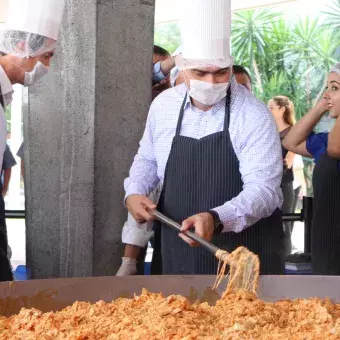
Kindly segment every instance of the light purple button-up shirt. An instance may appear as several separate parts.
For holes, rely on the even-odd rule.
[[[254,224],[261,219],[270,216],[277,207],[281,208],[283,200],[280,186],[282,177],[283,166],[281,146],[278,131],[271,113],[263,103],[258,100],[242,86],[232,79],[231,84],[231,108],[229,132],[234,149],[239,161],[239,169],[244,183],[242,192],[236,197],[221,206],[214,208],[224,225],[224,232],[234,231],[239,232]],[[151,105],[143,137],[137,154],[130,170],[130,175],[124,182],[126,197],[133,194],[149,195],[160,181],[164,181],[164,174],[179,116],[180,109],[187,89],[183,84],[165,91],[158,96]],[[225,97],[210,110],[205,112],[198,109],[191,104],[189,98],[186,104],[181,130],[181,135],[198,139],[223,130],[225,111]]]

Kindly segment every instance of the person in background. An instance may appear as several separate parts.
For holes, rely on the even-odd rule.
[[[312,180],[315,164],[312,158],[304,157],[302,157],[302,158],[304,165],[303,171],[306,184],[306,196],[309,197],[313,197],[314,195],[313,185]]]
[[[301,210],[302,208],[302,200],[304,196],[306,196],[307,192],[306,183],[304,173],[304,164],[301,156],[296,154],[294,158],[293,167],[294,180],[293,183],[294,195],[293,212],[296,212],[296,210]],[[292,227],[294,224],[294,222],[292,222]]]
[[[62,18],[64,5],[64,1],[48,0],[44,0],[44,7],[37,11],[37,8],[41,5],[41,1],[35,0],[10,0],[9,5],[9,9],[6,24],[0,27],[0,137],[0,160],[2,165],[4,152],[5,152],[7,131],[5,119],[5,109],[12,102],[13,85],[18,84],[29,86],[39,81],[42,77],[48,73],[51,58],[53,57],[57,42],[59,26]],[[13,277],[7,254],[8,248],[7,231],[5,219],[5,210],[3,197],[1,194],[0,201],[0,281],[11,281]]]
[[[268,102],[268,106],[274,117],[280,136],[281,142],[295,123],[295,112],[293,103],[285,96],[275,96]],[[293,165],[295,154],[289,151],[282,145],[283,169],[283,175],[281,187],[283,192],[284,202],[282,208],[282,213],[294,213],[294,191],[293,184],[294,178],[293,169]],[[291,244],[292,222],[283,222],[286,245],[287,255],[291,254]]]
[[[152,101],[162,92],[170,87],[169,74],[171,70],[174,66],[174,59],[171,57],[169,52],[163,48],[159,46],[155,45],[154,47],[153,60],[154,70],[153,74],[152,87]]]
[[[9,144],[6,144],[6,148],[3,157],[2,173],[1,177],[2,181],[2,189],[3,197],[5,197],[8,191],[10,181],[11,177],[11,168],[17,164],[13,155],[8,145]]]
[[[153,61],[153,65],[152,82],[153,86],[159,85],[159,86],[164,84],[168,81],[168,77],[170,73],[170,71],[174,68],[175,64],[175,54],[174,56],[170,56],[169,52],[162,48],[156,45],[154,46]]]
[[[170,54],[167,50],[157,45],[154,45],[153,56],[153,64],[154,64],[158,62],[163,61],[170,58],[171,55]]]
[[[313,212],[312,239],[311,251],[312,255],[312,270],[314,275],[340,275],[340,186],[340,83],[340,62],[332,67],[328,76],[327,81],[326,89],[321,100],[292,128],[283,140],[283,144],[285,148],[297,154],[307,157],[313,158],[316,164],[313,175],[313,187],[314,191]],[[313,131],[316,125],[328,110],[331,117],[337,120],[331,132],[319,133],[314,133]]]
[[[233,70],[237,83],[242,85],[247,88],[248,91],[252,92],[252,82],[250,74],[243,66],[239,65],[234,65],[233,68]]]

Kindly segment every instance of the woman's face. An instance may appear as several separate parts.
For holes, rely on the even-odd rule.
[[[326,92],[324,93],[324,97],[327,103],[331,118],[338,118],[340,114],[340,75],[337,73],[333,72],[329,74],[327,81]]]
[[[276,102],[272,99],[268,102],[268,107],[270,111],[271,111],[273,115],[276,120],[282,118],[285,110],[283,107],[278,106]]]

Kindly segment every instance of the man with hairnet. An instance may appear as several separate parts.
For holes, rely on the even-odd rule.
[[[0,28],[0,139],[0,164],[2,164],[4,152],[6,147],[6,136],[7,134],[5,116],[5,108],[12,103],[13,87],[14,84],[20,84],[26,86],[33,85],[48,73],[51,58],[53,57],[57,42],[59,27],[61,22],[64,5],[64,0],[10,0],[9,7],[8,17],[4,26]],[[3,196],[0,194],[0,281],[9,281],[13,279],[10,265],[7,256],[7,235],[5,217],[5,212]]]
[[[154,254],[155,259],[161,258],[162,273],[169,275],[217,274],[218,261],[210,253],[187,238],[185,232],[192,228],[201,237],[230,252],[243,245],[260,256],[262,274],[282,274],[284,270],[284,250],[282,220],[280,210],[282,203],[282,193],[280,187],[282,175],[282,161],[280,140],[272,115],[263,103],[258,100],[243,86],[237,84],[232,70],[233,62],[230,52],[230,37],[231,15],[230,0],[184,0],[182,4],[181,32],[182,52],[176,59],[176,65],[183,74],[185,83],[165,91],[157,97],[151,106],[143,136],[128,177],[125,181],[125,203],[130,213],[139,224],[153,219],[152,211],[156,206],[147,196],[162,182],[162,190],[157,209],[170,218],[182,224],[182,234],[165,225],[161,225],[161,247]]]

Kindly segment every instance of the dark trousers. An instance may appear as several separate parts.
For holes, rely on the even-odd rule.
[[[161,226],[157,220],[155,223],[157,226],[154,231],[153,248],[153,256],[151,266],[151,275],[162,275],[162,264],[161,243],[161,234],[162,230]]]
[[[147,252],[147,248],[149,247],[144,247],[146,248],[141,248],[141,249],[140,253],[137,259],[137,275],[144,275],[144,270],[145,260]]]
[[[301,186],[300,186],[295,189],[294,190],[294,195],[293,212],[295,212],[297,210],[299,201],[299,197],[301,189]],[[302,209],[302,205],[303,204],[299,204],[300,209]],[[292,222],[292,225],[294,225],[294,222]],[[301,199],[300,203],[303,201]]]
[[[6,223],[5,216],[5,211],[4,200],[2,195],[1,193],[0,202],[0,281],[12,281],[13,277],[7,253],[8,248],[7,233]]]

